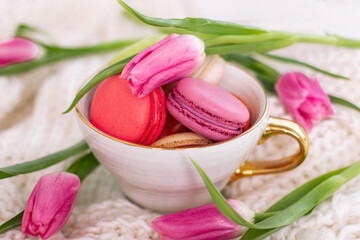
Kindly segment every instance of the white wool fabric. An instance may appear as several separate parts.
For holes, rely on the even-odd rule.
[[[0,167],[7,166],[32,160],[71,146],[82,139],[73,111],[65,115],[61,114],[69,105],[81,83],[89,76],[105,66],[114,53],[85,57],[53,64],[19,75],[0,77]],[[358,12],[360,5],[357,1],[316,0],[296,1],[277,0],[273,1],[259,0],[252,1],[166,0],[127,0],[129,4],[145,14],[157,17],[206,17],[254,25],[274,30],[281,30],[339,34],[360,39],[360,18]],[[0,41],[11,37],[17,24],[24,23],[35,26],[48,33],[43,39],[65,46],[80,46],[119,39],[140,38],[153,33],[155,29],[130,20],[116,0],[63,0],[59,1],[39,0],[0,0]],[[342,106],[334,105],[336,115],[317,123],[309,134],[310,146],[308,157],[301,166],[289,172],[273,175],[244,178],[233,183],[224,190],[226,197],[241,200],[256,212],[263,211],[287,193],[309,180],[324,173],[350,164],[360,160],[360,113]],[[74,210],[68,222],[63,229],[50,239],[162,239],[151,227],[151,221],[161,214],[134,205],[124,196],[115,177],[100,166],[82,183]],[[314,239],[339,240],[360,239],[360,177],[356,177],[317,207],[311,213],[273,235],[267,239],[286,240]],[[318,78],[326,92],[346,99],[360,106],[360,50],[310,44],[298,44],[275,52],[280,55],[291,57],[348,77],[349,81],[335,79],[298,66],[265,60],[281,72],[296,70]],[[47,169],[7,179],[0,180],[0,223],[4,222],[24,209],[28,197],[39,178],[44,174],[64,170],[72,161],[65,161]],[[295,145],[285,137],[275,137],[253,151],[249,159],[262,159],[291,153]],[[276,96],[270,96],[270,112],[272,116],[292,119]],[[37,239],[24,235],[19,228],[0,235],[0,239]]]

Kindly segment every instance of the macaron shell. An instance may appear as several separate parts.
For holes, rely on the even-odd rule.
[[[250,114],[245,105],[230,93],[220,87],[210,84],[198,79],[190,78],[185,78],[178,82],[173,92],[182,102],[208,118],[220,123],[235,127],[242,127],[250,119]]]
[[[199,134],[215,141],[221,141],[229,139],[234,137],[242,133],[241,129],[237,130],[230,130],[226,128],[221,127],[207,121],[195,115],[191,112],[184,108],[180,105],[172,98],[172,94],[170,94],[167,100],[167,108],[174,118],[193,131]]]
[[[248,109],[249,113],[250,113],[249,107],[245,100],[244,100],[236,95],[232,93],[231,94],[244,104],[247,109]],[[249,129],[251,120],[251,116],[250,116],[248,121],[246,123],[244,127],[242,128],[243,132]]]
[[[149,122],[149,125],[144,133],[142,137],[139,141],[139,143],[146,145],[150,145],[152,143],[159,137],[163,130],[166,122],[166,98],[164,92],[161,87],[158,87],[149,94],[150,98],[151,114],[150,119],[153,120]]]
[[[115,75],[103,81],[98,87],[93,97],[90,109],[90,120],[93,125],[100,130],[116,138],[133,143],[149,144],[159,136],[164,125],[166,117],[165,102],[165,96],[161,88],[157,89],[147,96],[140,99],[133,94],[126,80],[119,77],[119,75]]]
[[[167,110],[180,122],[193,131],[215,141],[220,141],[232,138],[242,133],[244,127],[248,127],[250,117],[250,113],[247,107],[241,101],[225,90],[217,86],[205,82],[201,80],[189,78],[186,78],[179,81],[172,93],[170,93],[167,99]]]
[[[203,146],[212,143],[212,141],[211,140],[200,135],[192,132],[186,132],[184,133],[179,133],[170,135],[163,138],[161,138],[155,142],[151,145],[152,147],[171,148],[177,148],[193,146]]]

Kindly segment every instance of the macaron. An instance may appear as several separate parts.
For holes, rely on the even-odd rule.
[[[212,84],[219,85],[224,75],[225,69],[225,64],[226,66],[224,59],[222,58],[218,55],[211,55],[206,57],[203,63],[188,77],[193,78],[200,79],[207,82]]]
[[[166,119],[166,109],[165,105],[166,99],[165,95],[161,87],[157,88],[145,97],[139,98],[133,94],[126,80],[121,78],[119,74],[104,80],[97,88],[93,97],[90,109],[90,121],[96,128],[109,135],[122,140],[143,145],[149,145],[155,141],[163,130]]]
[[[172,116],[185,126],[193,131],[214,141],[221,141],[230,139],[244,132],[250,117],[250,112],[246,106],[229,92],[219,87],[195,78],[184,78],[178,82],[174,89],[168,96],[166,104],[168,110]]]
[[[151,146],[153,147],[170,148],[177,148],[193,146],[203,146],[214,142],[209,139],[193,132],[182,132],[184,133],[180,133],[174,134],[161,138],[153,143]]]

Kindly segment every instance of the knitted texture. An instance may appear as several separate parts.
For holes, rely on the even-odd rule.
[[[82,138],[76,123],[74,111],[65,115],[61,114],[69,105],[82,82],[106,64],[113,54],[87,57],[54,64],[24,74],[0,78],[0,167],[11,165],[35,159],[75,144]],[[33,25],[49,33],[55,43],[70,46],[83,45],[123,38],[142,37],[154,31],[128,20],[115,0],[70,0],[54,1],[38,0],[26,1],[22,0],[12,1],[0,0],[0,40],[11,36],[16,25],[23,22]],[[309,135],[310,141],[310,150],[306,161],[296,169],[282,174],[244,178],[233,183],[224,190],[226,197],[242,200],[256,212],[264,210],[283,196],[303,183],[321,174],[350,164],[360,160],[360,114],[353,110],[334,104],[335,116],[317,123]],[[151,221],[160,214],[136,206],[125,197],[118,185],[117,179],[100,166],[82,183],[74,210],[67,225],[51,239],[162,239],[150,226]],[[360,177],[356,177],[316,208],[312,213],[268,238],[277,240],[314,239],[360,239]],[[360,105],[360,51],[358,50],[308,44],[298,44],[275,53],[295,58],[351,78],[349,81],[334,79],[301,67],[265,60],[281,72],[296,70],[318,78],[325,91]],[[65,169],[72,161],[66,161],[44,170],[0,181],[0,224],[24,209],[28,197],[39,178],[44,174]],[[222,18],[213,8],[207,16],[206,8],[200,8],[198,1],[161,1],[162,9],[144,1],[129,1],[130,4],[149,15],[160,17],[184,17],[188,15],[194,16]],[[282,157],[294,151],[296,144],[285,137],[274,137],[254,150],[249,157],[253,160]],[[329,26],[317,29],[315,25],[307,24],[295,24],[290,27],[280,23],[262,22],[258,25],[281,29],[316,31],[329,30]],[[291,119],[277,97],[270,96],[270,115]],[[18,228],[1,235],[0,239],[37,239],[24,236]],[[246,22],[246,16],[238,16],[234,9],[222,19]],[[314,7],[319,7],[325,1],[315,1]],[[335,6],[338,1],[329,1],[329,6]],[[334,26],[334,31],[340,30],[340,26]],[[283,1],[274,1],[278,5]],[[49,40],[47,35],[41,38]]]

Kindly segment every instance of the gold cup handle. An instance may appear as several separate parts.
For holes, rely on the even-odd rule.
[[[293,137],[298,143],[300,147],[299,151],[292,155],[279,160],[269,161],[253,161],[255,162],[244,161],[243,163],[235,172],[228,183],[229,184],[238,179],[242,177],[249,176],[257,175],[274,173],[278,173],[290,170],[296,167],[302,163],[306,156],[308,152],[309,146],[309,141],[308,136],[306,132],[301,126],[294,122],[286,119],[279,118],[273,117],[269,117],[268,124],[258,144],[262,144],[263,143],[272,136],[279,134],[284,134]]]

